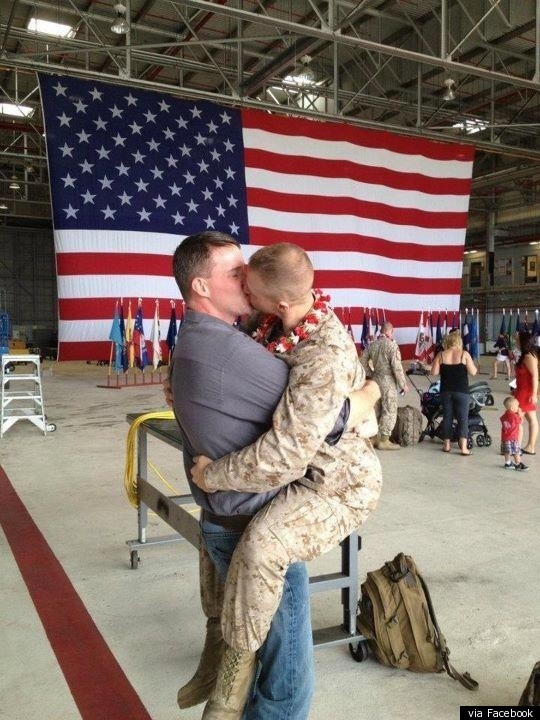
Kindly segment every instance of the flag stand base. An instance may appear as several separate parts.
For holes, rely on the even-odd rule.
[[[107,389],[119,389],[133,387],[140,387],[152,385],[163,385],[164,378],[161,370],[135,373],[131,374],[127,373],[123,374],[117,373],[114,375],[108,375],[106,384],[98,384],[97,387]]]

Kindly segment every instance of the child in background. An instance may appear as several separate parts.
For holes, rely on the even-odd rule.
[[[493,362],[493,370],[490,379],[497,379],[498,363],[504,363],[506,367],[508,381],[512,380],[512,361],[510,352],[508,335],[500,333],[494,345],[497,350],[497,355]]]
[[[520,444],[521,426],[524,413],[520,410],[518,400],[510,396],[504,399],[505,412],[501,417],[501,442],[505,458],[504,469],[524,471],[529,468],[521,462],[521,449]]]

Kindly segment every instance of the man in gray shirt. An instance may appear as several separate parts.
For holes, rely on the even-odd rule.
[[[171,385],[174,409],[184,441],[184,463],[189,480],[193,456],[202,454],[217,458],[254,441],[270,424],[273,410],[286,387],[288,372],[286,365],[237,329],[234,324],[238,316],[249,312],[250,308],[242,289],[244,261],[237,243],[226,236],[211,233],[185,239],[175,254],[174,269],[176,278],[188,277],[195,287],[179,287],[188,307],[179,332],[171,369]],[[250,719],[307,718],[313,690],[313,665],[308,578],[305,566],[299,562],[288,570],[286,588],[267,641],[260,654],[261,673],[252,701],[247,705],[244,717]],[[191,484],[194,499],[203,509],[201,521],[202,540],[217,568],[225,573],[235,545],[248,521],[277,491],[262,494],[223,492],[207,495]],[[203,668],[204,680],[215,668]],[[207,659],[217,668],[220,657]],[[205,590],[202,586],[203,606]]]

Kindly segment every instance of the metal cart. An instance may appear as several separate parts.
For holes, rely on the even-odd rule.
[[[137,489],[139,502],[137,511],[138,527],[137,539],[128,540],[131,568],[137,569],[141,560],[140,551],[145,548],[186,540],[197,549],[199,542],[199,519],[187,509],[187,505],[193,505],[193,498],[190,494],[175,496],[168,496],[161,492],[148,481],[147,464],[148,435],[181,450],[182,442],[179,429],[175,420],[155,420],[149,419],[140,424],[137,431]],[[358,553],[361,547],[361,537],[355,531],[341,543],[341,569],[337,572],[310,577],[310,591],[313,593],[340,589],[343,609],[343,625],[313,630],[314,647],[348,644],[351,654],[356,661],[360,662],[366,658],[368,653],[367,640],[357,632],[356,619],[359,596],[358,581]],[[147,538],[148,513],[149,509],[153,511],[176,532],[171,535]],[[131,425],[140,414],[128,414],[126,418]]]

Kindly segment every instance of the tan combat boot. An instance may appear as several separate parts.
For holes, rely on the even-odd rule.
[[[210,697],[216,682],[218,671],[225,647],[225,643],[222,637],[220,622],[220,618],[208,618],[207,623],[205,643],[197,669],[193,677],[178,691],[177,698],[178,706],[183,709],[197,705],[205,701]]]
[[[397,450],[401,449],[401,446],[390,441],[389,436],[385,435],[380,435],[382,436],[378,436],[378,439],[376,447],[381,450]]]
[[[219,669],[216,684],[203,713],[202,720],[240,720],[242,716],[255,673],[256,653],[236,650],[225,644],[225,649]]]

